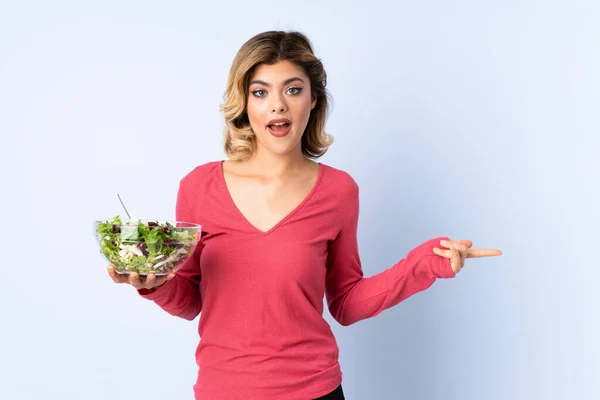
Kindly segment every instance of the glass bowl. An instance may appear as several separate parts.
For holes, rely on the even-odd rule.
[[[125,274],[137,272],[141,277],[152,273],[158,276],[162,276],[178,270],[182,267],[193,253],[201,238],[202,228],[199,224],[177,221],[163,221],[135,220],[124,222],[118,217],[114,217],[112,221],[94,221],[94,234],[100,248],[100,253],[113,265],[118,273]]]

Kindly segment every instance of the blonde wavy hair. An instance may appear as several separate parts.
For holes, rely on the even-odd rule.
[[[333,137],[325,133],[325,124],[328,114],[329,94],[326,88],[327,78],[326,72],[321,61],[314,54],[312,44],[304,34],[294,31],[268,31],[256,35],[243,44],[234,59],[229,73],[224,104],[220,104],[220,109],[224,116],[226,124],[224,131],[224,149],[228,158],[234,160],[247,160],[252,154],[255,147],[255,137],[252,131],[247,113],[247,103],[250,79],[257,66],[264,64],[270,65],[280,61],[288,61],[293,62],[302,68],[310,79],[311,96],[317,100],[315,106],[311,111],[307,125],[301,140],[302,153],[309,158],[317,158],[322,156],[333,142]]]

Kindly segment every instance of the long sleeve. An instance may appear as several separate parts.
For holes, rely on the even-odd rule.
[[[326,294],[328,307],[333,317],[342,325],[346,326],[364,319],[370,318],[395,305],[412,295],[430,287],[437,278],[453,278],[454,274],[450,266],[449,260],[433,253],[433,248],[439,245],[439,240],[448,238],[442,237],[429,240],[410,251],[406,257],[391,267],[371,277],[364,278],[358,250],[357,233],[359,208],[358,187],[354,186],[348,197],[346,220],[337,237],[330,244],[327,265]]]
[[[166,282],[160,287],[154,290],[138,290],[139,294],[146,299],[154,301],[157,305],[170,314],[188,320],[192,320],[201,313],[202,303],[199,287],[201,276],[199,262],[200,264],[200,256],[203,246],[204,246],[201,239],[192,255],[183,267],[177,271],[176,276],[172,279]],[[183,190],[181,184],[178,191],[176,206],[176,220],[183,222],[194,222]]]

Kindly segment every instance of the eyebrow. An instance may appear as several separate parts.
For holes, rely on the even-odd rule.
[[[292,82],[297,81],[304,83],[304,80],[298,77],[293,77],[284,81],[283,84],[284,86]],[[257,84],[263,85],[268,87],[272,86],[270,84],[261,80],[254,80],[250,82],[250,85]]]

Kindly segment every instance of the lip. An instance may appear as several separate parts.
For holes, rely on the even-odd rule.
[[[291,127],[291,124],[288,124],[286,128],[283,130],[274,131],[270,124],[267,128],[268,132],[273,136],[279,138],[287,136],[287,135],[290,131]]]
[[[284,123],[291,124],[291,121],[287,119],[283,118],[281,119],[274,119],[269,121],[267,125],[267,126],[272,125],[276,123]]]

